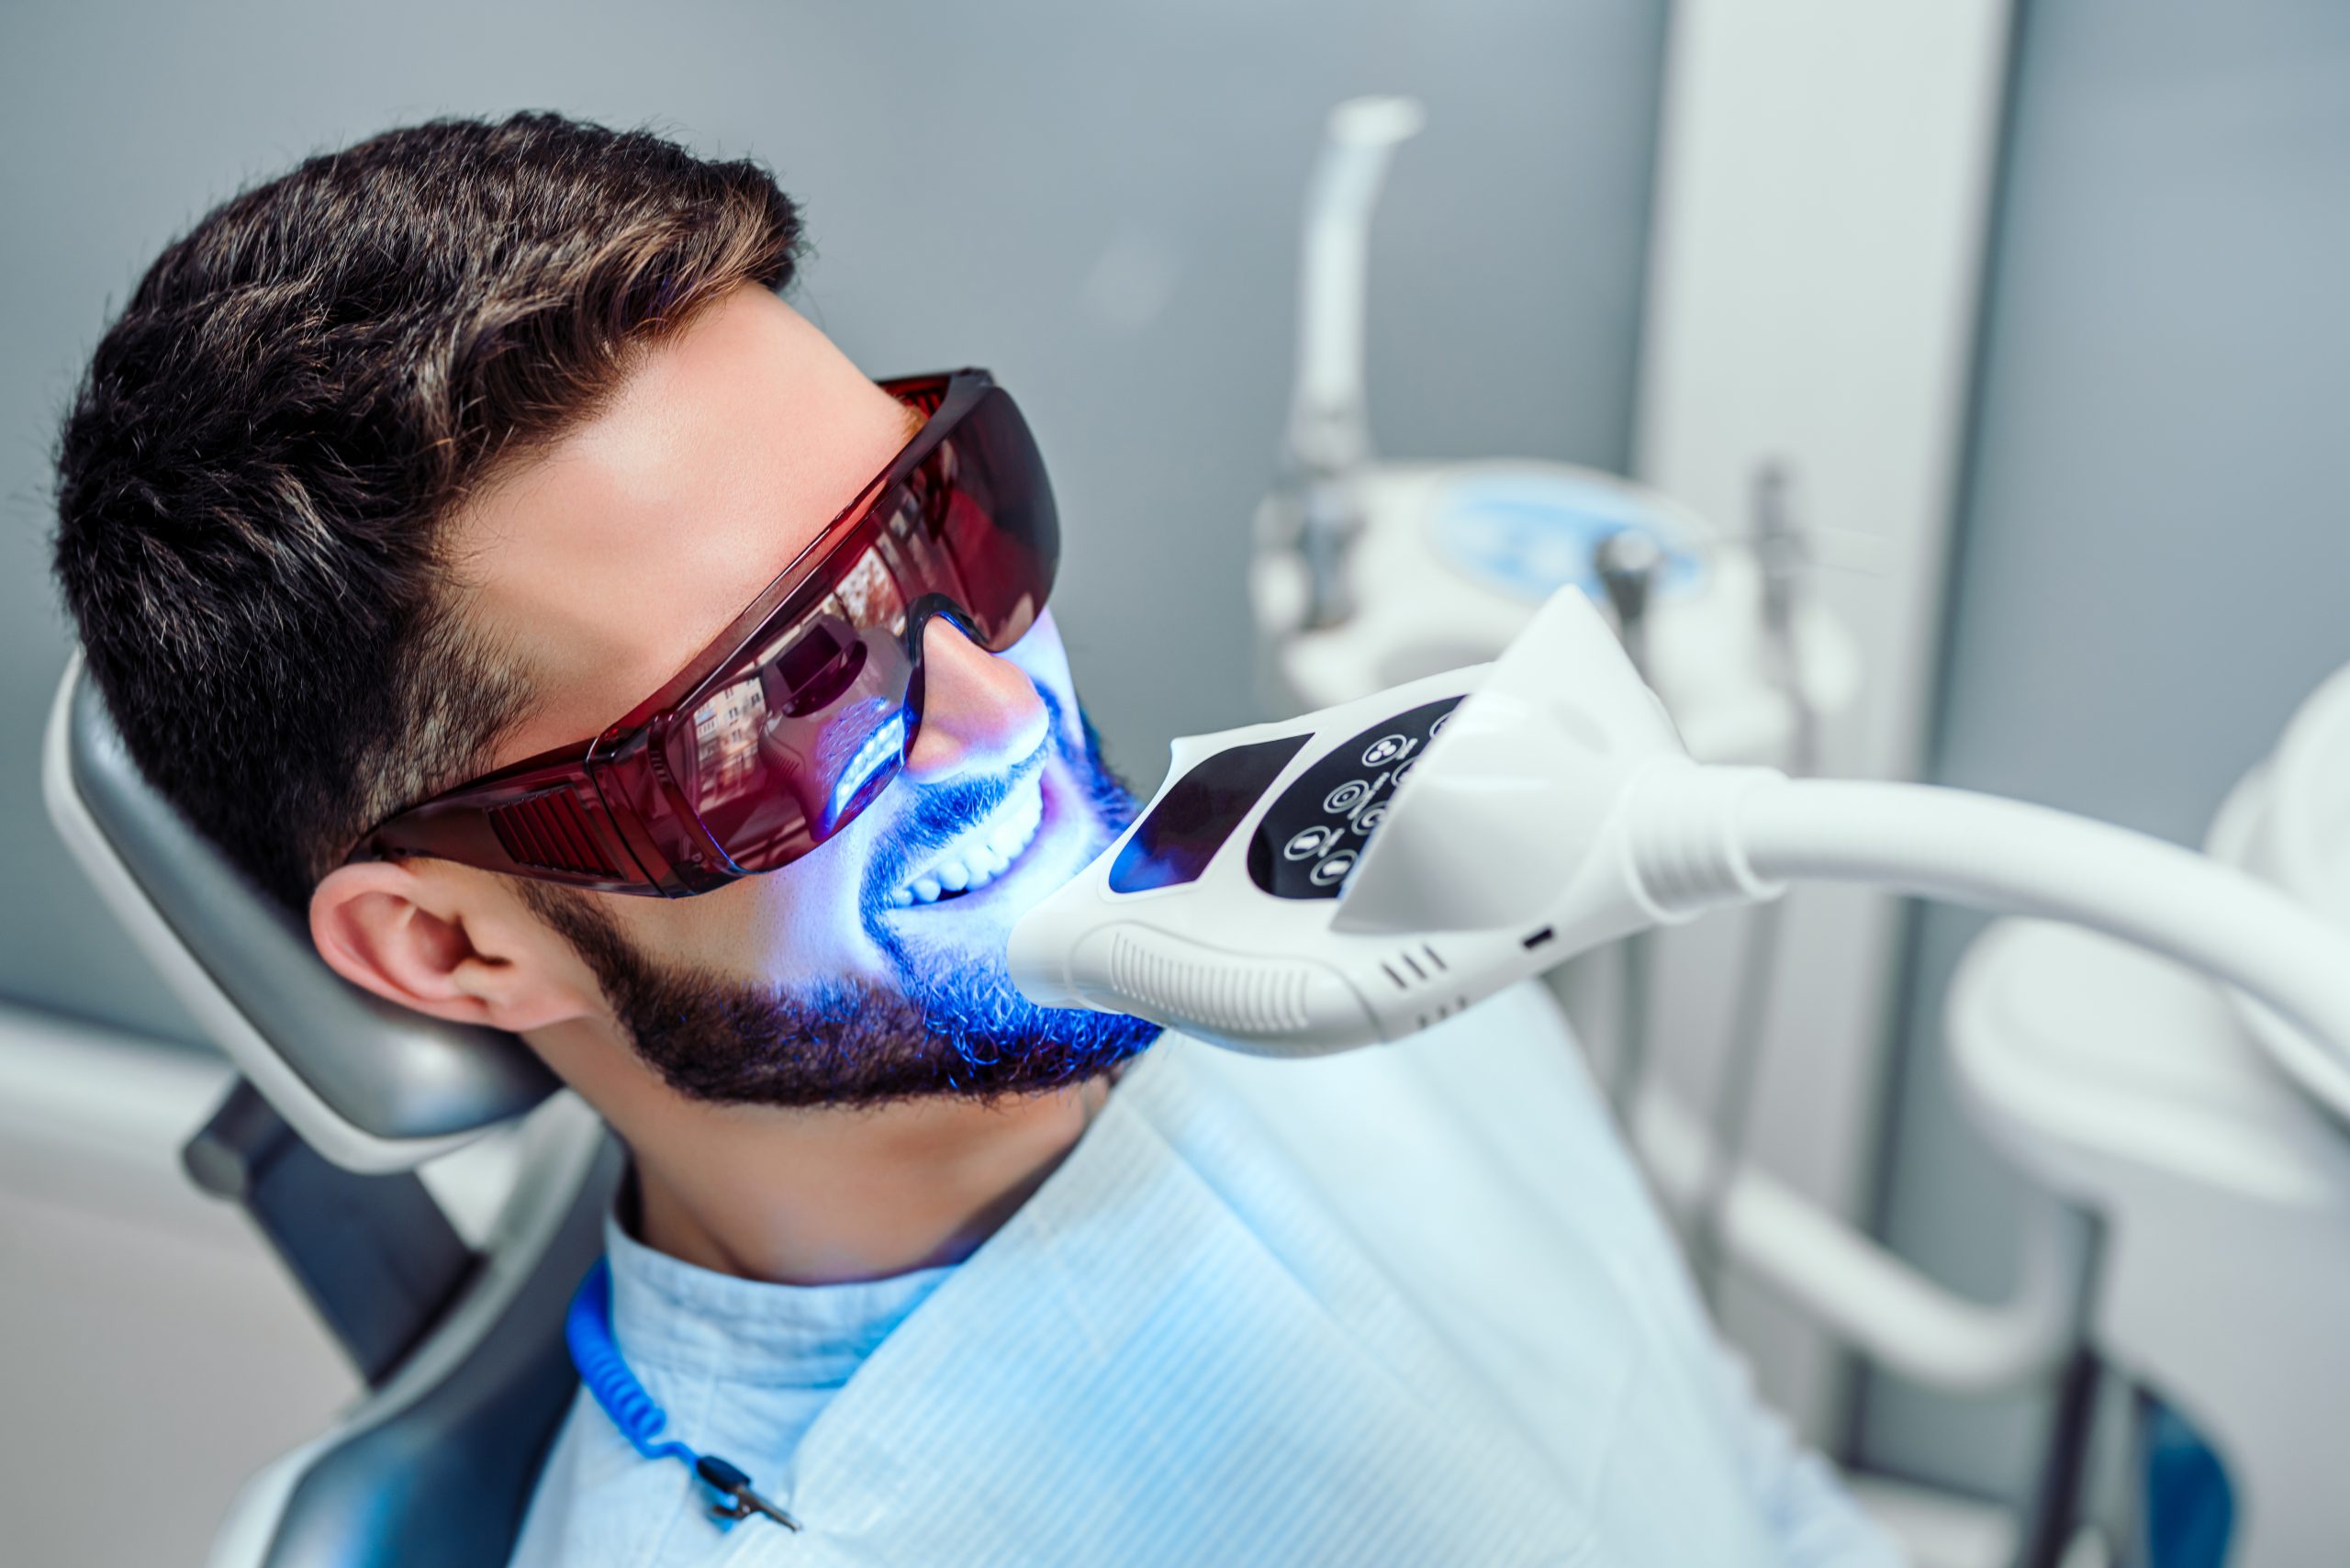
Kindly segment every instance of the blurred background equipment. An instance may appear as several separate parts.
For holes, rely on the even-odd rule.
[[[2350,1370],[2330,1348],[2350,1281],[2350,1139],[2341,1117],[2297,1092],[2269,1059],[2300,1045],[2275,1015],[2173,965],[2085,933],[2027,921],[2001,921],[1968,947],[1948,997],[1945,1025],[1959,1092],[2003,1151],[2050,1193],[2105,1222],[2085,1327],[2097,1356],[2083,1371],[2083,1437],[2138,1471],[2135,1509],[2129,1475],[2107,1484],[2101,1524],[2109,1540],[2138,1542],[2153,1562],[2322,1562],[2350,1540],[2350,1505],[2330,1456],[2338,1413],[2350,1397]],[[2329,677],[2296,712],[2275,749],[2228,792],[2206,838],[2211,855],[2277,884],[2333,924],[2349,929],[2350,667]]]
[[[1550,460],[1379,461],[1372,446],[1366,372],[1371,221],[1393,150],[1426,123],[1420,104],[1408,98],[1360,98],[1332,110],[1307,195],[1299,278],[1297,364],[1279,484],[1259,507],[1249,581],[1268,704],[1286,711],[1327,706],[1427,675],[1495,657],[1556,588],[1573,583],[1613,611],[1638,664],[1664,696],[1695,754],[1714,761],[1775,759],[1785,752],[1798,706],[1781,687],[1762,599],[1760,539],[1729,537],[1662,496],[1608,472]],[[1791,583],[1774,588],[1806,700],[1812,709],[1842,707],[1858,683],[1854,650],[1830,616],[1807,612],[1796,632]]]
[[[1758,472],[1750,529],[1729,535],[1650,489],[1593,468],[1544,461],[1379,462],[1372,452],[1365,368],[1371,218],[1393,150],[1426,123],[1414,99],[1351,99],[1332,110],[1306,199],[1300,274],[1298,356],[1281,483],[1259,508],[1250,582],[1265,700],[1276,716],[1335,706],[1420,677],[1495,658],[1556,589],[1573,585],[1607,610],[1635,666],[1664,700],[1692,755],[1705,762],[1770,764],[1801,775],[1816,768],[1819,716],[1846,708],[1859,686],[1858,651],[1840,624],[1800,592],[1809,554],[1788,510],[1785,473],[1774,464]],[[1600,1064],[1620,1114],[1636,1101],[1649,1058],[1655,944],[1671,936],[1646,931],[1549,975]],[[1739,996],[1714,1097],[1714,1129],[1731,1166],[1743,1141],[1782,920],[1775,907],[1745,915],[1746,942],[1727,989]],[[1711,1202],[1700,1204],[1698,1251],[1710,1229]]]
[[[659,50],[614,50],[643,17],[604,2],[364,10],[265,1],[234,14],[98,0],[0,10],[0,196],[21,218],[0,257],[0,1400],[13,1414],[0,1487],[12,1558],[95,1564],[196,1560],[244,1476],[332,1427],[366,1382],[255,1229],[196,1193],[178,1162],[232,1081],[207,1033],[118,925],[42,819],[38,737],[70,652],[46,570],[48,442],[95,337],[162,243],[239,185],[394,123],[534,106],[668,130],[705,151],[763,156],[806,207],[816,244],[797,303],[870,371],[985,362],[1020,392],[1072,525],[1057,612],[1113,755],[1147,789],[1169,739],[1325,700],[1310,681],[1393,681],[1505,643],[1529,580],[1587,580],[1628,628],[1699,755],[1813,753],[1823,774],[1936,780],[2030,798],[2192,844],[2350,644],[2335,428],[2350,398],[2350,14],[2325,0],[1734,4],[1720,0],[1109,7],[671,7]],[[1708,1271],[1720,1320],[1763,1388],[1932,1565],[2003,1562],[2078,1519],[2081,1561],[2289,1562],[2322,1516],[2293,1512],[2333,1443],[2291,1444],[2327,1390],[2300,1312],[2341,1290],[2340,1134],[2262,1065],[2224,999],[2164,970],[2005,927],[1958,971],[1984,922],[1852,890],[1804,890],[1767,930],[1701,924],[1647,952],[1628,1025],[1619,965],[1585,974],[1572,1000],[1595,1050],[1644,1039],[1619,1076],[1662,1196],[1687,1220],[1701,1266],[1755,1225],[1818,1265],[1787,1281],[1732,1262]],[[1366,401],[1325,403],[1281,465],[1267,451],[1303,381],[1299,220],[1334,103],[1408,91],[1427,125],[1393,102],[1357,117],[1333,263]],[[2290,738],[2214,839],[2322,908],[2338,892],[2328,745]],[[506,1134],[422,1174],[469,1253],[485,1249],[519,1176]],[[141,1509],[92,1509],[78,1456],[104,1450],[143,1482]],[[1947,1373],[1937,1380],[1871,1326],[1933,1317]],[[1393,624],[1382,583],[1416,571],[1441,613]],[[1845,1321],[1788,1303],[1846,1282]],[[2076,1346],[2056,1375],[2017,1375],[2048,1342]]]

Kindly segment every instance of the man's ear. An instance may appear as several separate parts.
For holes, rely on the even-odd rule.
[[[312,939],[322,959],[341,977],[382,997],[431,1016],[520,1033],[581,1016],[600,1006],[600,997],[566,944],[486,875],[464,875],[442,862],[358,862],[335,868],[314,890],[308,913]]]

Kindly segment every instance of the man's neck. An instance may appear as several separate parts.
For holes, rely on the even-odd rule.
[[[860,1110],[718,1107],[674,1100],[621,1129],[634,1154],[640,1239],[658,1250],[715,1271],[778,1282],[814,1283],[874,1279],[963,1260],[1017,1210],[1069,1153],[1108,1095],[1106,1077],[1056,1092],[986,1103],[947,1099],[912,1101]]]

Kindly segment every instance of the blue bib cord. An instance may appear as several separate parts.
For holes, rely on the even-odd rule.
[[[570,1304],[565,1327],[566,1343],[580,1380],[618,1430],[648,1460],[673,1458],[687,1465],[703,1484],[727,1501],[711,1504],[716,1517],[739,1520],[757,1512],[797,1532],[801,1527],[789,1513],[754,1491],[748,1477],[738,1468],[716,1455],[701,1455],[683,1442],[662,1438],[667,1417],[624,1361],[613,1334],[610,1314],[610,1278],[608,1261],[600,1258],[581,1282]]]

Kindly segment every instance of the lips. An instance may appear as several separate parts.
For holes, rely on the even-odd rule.
[[[890,895],[891,907],[904,908],[932,903],[982,888],[1004,874],[1035,838],[1045,810],[1041,790],[1033,780],[1028,787],[1018,790],[961,837],[926,861],[921,869]]]

